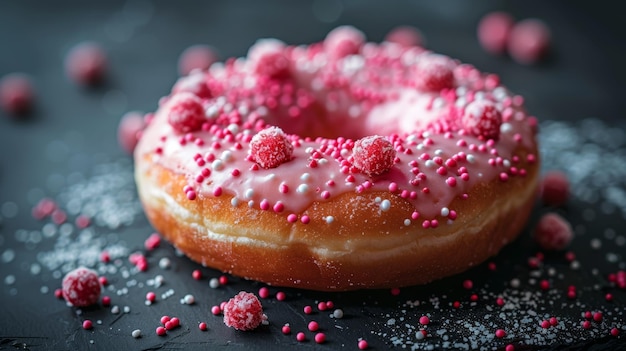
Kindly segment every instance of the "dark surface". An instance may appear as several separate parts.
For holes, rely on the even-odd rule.
[[[357,349],[357,340],[364,337],[373,349],[402,348],[442,348],[456,341],[468,347],[501,348],[510,343],[520,350],[535,348],[570,349],[624,349],[626,292],[615,288],[606,279],[608,274],[624,268],[624,246],[616,245],[606,230],[623,235],[625,208],[601,211],[602,202],[576,195],[561,213],[572,222],[577,234],[571,248],[580,262],[581,270],[570,270],[561,253],[547,255],[544,267],[532,271],[525,262],[537,251],[527,231],[493,260],[499,269],[492,273],[485,265],[427,286],[403,289],[398,297],[388,291],[327,293],[271,288],[272,297],[262,301],[271,324],[250,333],[237,332],[223,325],[221,318],[210,315],[209,308],[243,290],[255,292],[263,285],[230,277],[229,285],[211,290],[206,279],[221,275],[181,257],[167,243],[147,254],[151,268],[143,274],[134,271],[126,258],[130,252],[143,250],[143,242],[152,231],[138,208],[131,177],[132,162],[117,145],[116,130],[120,116],[128,110],[153,111],[177,78],[177,57],[187,46],[202,43],[217,47],[221,57],[242,56],[259,37],[275,37],[291,44],[321,41],[329,30],[341,24],[352,24],[365,32],[370,41],[380,41],[393,26],[409,24],[421,28],[428,48],[473,64],[481,70],[497,73],[509,88],[525,96],[528,109],[542,121],[557,120],[584,131],[585,125],[577,122],[594,116],[609,129],[624,126],[626,70],[626,37],[620,12],[609,2],[569,1],[479,2],[459,1],[338,1],[222,2],[110,1],[97,3],[76,1],[0,1],[0,76],[17,71],[31,75],[37,92],[35,110],[27,118],[15,119],[0,112],[0,273],[0,349],[62,350],[97,349],[201,349],[217,346],[239,349],[308,348]],[[552,30],[553,43],[549,57],[537,66],[520,66],[507,57],[490,56],[479,47],[474,30],[481,15],[492,10],[507,10],[517,18],[537,17],[546,21]],[[41,252],[62,256],[64,242],[61,234],[40,235],[50,220],[36,221],[30,216],[31,207],[44,196],[54,198],[62,208],[72,207],[71,199],[95,207],[92,241],[76,246],[79,229],[67,234],[69,251],[79,257],[65,259],[66,266],[56,268],[43,262]],[[60,274],[76,264],[78,258],[85,259],[106,275],[111,284],[103,290],[118,307],[130,306],[130,313],[111,314],[110,308],[96,306],[79,311],[54,298],[53,291],[60,286]],[[99,42],[108,53],[109,70],[105,84],[92,90],[78,87],[65,77],[62,61],[68,49],[84,39]],[[519,328],[513,322],[528,316],[529,309],[563,320],[554,340],[529,342],[525,336],[542,331]],[[328,311],[305,316],[302,307],[331,299],[345,314],[344,319],[330,319]],[[499,317],[494,301],[498,295],[511,302],[522,292],[532,292],[535,303],[518,303]],[[92,249],[112,249],[124,247],[118,262],[105,265],[85,253]],[[183,326],[160,338],[154,334],[161,315],[179,316]],[[581,311],[602,310],[606,317],[590,331],[581,330]],[[305,327],[309,320],[318,320],[328,339],[324,345],[317,345]],[[418,342],[414,336],[420,315],[430,314],[429,337]],[[457,321],[483,324],[488,329],[479,331],[483,339],[471,335],[477,328],[450,327]],[[551,292],[540,296],[534,279],[551,279]],[[143,304],[146,291],[156,291],[158,302],[150,307]],[[572,301],[563,296],[569,285],[576,285],[580,296]],[[493,341],[493,331],[500,326],[507,330],[508,338]],[[185,294],[193,294],[198,302],[191,307],[178,302]],[[157,266],[161,257],[170,257],[173,266],[167,271]],[[147,284],[158,274],[164,275],[165,284],[157,288]],[[605,146],[613,156],[622,154],[623,144]],[[94,322],[94,330],[84,331],[80,325],[86,317]],[[308,341],[300,344],[294,340],[297,331],[306,331]],[[194,269],[202,269],[205,279],[196,282],[190,275]],[[291,324],[292,334],[286,337],[279,330],[286,322]],[[461,288],[465,278],[475,281],[472,291]],[[273,297],[279,289],[288,293],[283,303]],[[611,327],[622,328],[619,339],[608,335]],[[197,323],[207,321],[210,331],[199,332]],[[135,329],[142,329],[143,337],[135,340],[130,334]],[[589,248],[594,238],[605,244],[599,249]],[[117,226],[113,222],[129,213],[128,222]],[[507,287],[513,278],[520,278],[520,288]],[[468,303],[472,292],[481,296],[477,304]],[[176,292],[168,300],[160,297],[170,288]],[[449,306],[456,299],[464,305],[458,311]],[[531,222],[548,209],[538,206]],[[341,9],[316,16],[320,8]],[[420,301],[420,307],[405,306],[405,301]],[[608,291],[615,297],[610,304],[603,299]],[[623,191],[624,182],[610,184]],[[68,224],[77,216],[70,213]],[[557,272],[550,277],[549,267]]]

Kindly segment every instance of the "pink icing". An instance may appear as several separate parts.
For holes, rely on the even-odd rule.
[[[315,201],[331,201],[340,194],[379,191],[384,194],[376,201],[384,213],[390,207],[389,199],[399,196],[411,202],[415,209],[407,213],[404,223],[434,227],[463,215],[448,207],[455,198],[465,199],[471,187],[480,182],[524,176],[526,165],[535,161],[535,155],[514,155],[514,149],[520,144],[528,148],[534,147],[534,119],[525,113],[521,97],[515,96],[501,85],[497,76],[483,74],[472,66],[450,60],[454,74],[453,87],[435,91],[420,90],[416,77],[419,61],[432,60],[432,53],[418,47],[405,47],[389,42],[380,44],[361,43],[356,53],[340,57],[328,51],[334,45],[284,46],[284,55],[289,64],[286,73],[279,76],[265,75],[259,60],[233,59],[214,65],[204,75],[204,82],[212,94],[202,97],[207,119],[200,131],[180,133],[168,123],[167,116],[176,103],[176,99],[165,98],[142,138],[137,154],[152,153],[155,162],[187,177],[188,185],[182,190],[192,202],[197,197],[233,196],[232,204],[279,212],[290,222],[308,223],[316,219],[302,213]],[[383,174],[368,176],[352,164],[352,149],[356,140],[369,135],[385,135],[396,150],[395,164]],[[270,169],[260,168],[249,154],[251,137],[269,125],[276,125],[283,129],[294,147],[290,160]],[[466,130],[460,120],[466,106],[475,100],[490,100],[502,116],[499,137],[487,140]],[[328,213],[325,219],[328,224],[338,214]],[[197,74],[182,80],[193,79],[195,84],[199,81]],[[283,47],[273,42],[274,47]]]

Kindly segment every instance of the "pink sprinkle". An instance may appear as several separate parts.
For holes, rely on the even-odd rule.
[[[279,200],[273,207],[274,212],[279,213],[283,211],[284,210],[284,206]]]
[[[501,307],[502,306],[505,304],[504,299],[500,297],[499,296],[496,300],[496,304]]]
[[[7,112],[16,116],[27,114],[32,109],[34,102],[34,90],[30,78],[24,74],[18,73],[13,73],[0,78],[0,107]]]
[[[593,320],[597,322],[598,322],[602,321],[603,317],[603,314],[600,312],[595,312],[593,315]]]
[[[313,332],[318,330],[319,329],[319,325],[316,321],[312,321],[308,323],[308,330],[313,331]]]
[[[92,321],[87,319],[88,320],[84,320],[82,324],[82,328],[86,330],[89,330],[93,328],[93,324]]]
[[[65,59],[65,66],[66,74],[76,83],[84,85],[95,85],[101,82],[105,74],[107,63],[106,54],[100,45],[94,42],[82,42],[70,49]]]
[[[152,250],[157,248],[160,246],[161,240],[159,234],[155,233],[153,233],[145,240],[144,245],[147,250]]]
[[[104,276],[100,276],[99,279],[100,284],[104,286],[107,286],[108,284],[108,279]]]
[[[545,291],[546,289],[547,291],[550,287],[550,283],[549,281],[544,279],[540,281],[540,288]]]
[[[146,295],[146,300],[152,302],[154,302],[156,299],[156,294],[153,292],[148,292]]]
[[[297,220],[297,215],[293,214],[289,214],[287,217],[288,222],[293,223],[295,223]]]
[[[218,61],[218,57],[215,51],[212,47],[205,45],[194,45],[185,49],[181,54],[178,61],[179,74],[184,77],[194,70],[200,70],[205,71],[214,63]]]
[[[319,302],[317,306],[319,311],[323,311],[327,310],[328,307],[327,306],[326,302],[322,302],[324,301],[320,302]]]
[[[542,21],[537,19],[526,19],[515,24],[511,31],[508,43],[508,47],[509,53],[514,60],[521,64],[532,64],[540,60],[547,53],[550,43],[550,31],[546,24]]]
[[[173,327],[177,327],[180,326],[180,322],[179,318],[175,317],[172,317],[169,322],[173,324],[172,325]]]
[[[217,197],[221,196],[223,191],[221,187],[220,188],[219,186],[214,189],[213,194],[216,198]]]
[[[427,325],[431,322],[430,321],[429,317],[425,316],[421,316],[419,320],[419,323],[423,325]]]
[[[169,316],[165,315],[160,318],[160,322],[163,326],[164,325],[172,319]]]
[[[502,329],[498,329],[497,331],[496,329],[495,336],[498,338],[502,338],[506,336],[506,332],[503,330]]]
[[[406,48],[417,46],[423,46],[424,41],[421,32],[417,29],[411,26],[400,26],[393,29],[386,35],[385,40],[389,42],[394,43]]]
[[[284,292],[280,291],[276,293],[276,299],[279,301],[284,301],[286,298],[286,294]]]
[[[291,329],[289,325],[287,324],[285,324],[281,329],[282,333],[285,335],[289,335],[291,333]]]
[[[106,307],[110,306],[111,302],[111,298],[108,296],[103,296],[101,300],[102,305],[105,307]]]
[[[549,321],[547,320],[543,320],[541,323],[541,327],[544,329],[546,329],[550,327],[551,325]]]
[[[167,332],[166,329],[162,326],[160,326],[156,328],[156,334],[159,336],[165,336]]]
[[[614,327],[614,328],[611,329],[610,334],[615,337],[619,336],[620,332],[619,329]]]
[[[359,340],[357,345],[360,350],[364,350],[368,349],[369,345],[368,345],[367,341],[363,340]]]
[[[268,210],[270,209],[270,205],[268,201],[266,199],[262,199],[260,203],[260,209],[263,210]]]
[[[81,229],[87,228],[91,223],[91,219],[88,217],[84,215],[80,215],[76,218],[75,222],[76,226]]]
[[[306,340],[306,337],[304,333],[302,332],[298,332],[296,336],[296,340],[300,342],[302,342]]]
[[[208,329],[207,323],[203,322],[199,323],[199,326],[198,326],[201,331],[207,331]]]
[[[505,351],[513,351],[515,350],[515,346],[512,344],[508,344],[507,346],[506,344]]]
[[[549,322],[551,326],[555,326],[558,325],[558,319],[555,317],[551,317],[549,320]]]
[[[611,293],[607,293],[605,296],[605,300],[608,302],[614,301],[613,300],[613,295]]]
[[[469,290],[473,288],[473,281],[468,279],[463,281],[463,288],[467,290]]]
[[[308,305],[303,308],[304,313],[308,315],[309,314],[311,314],[313,310],[311,306]]]
[[[591,327],[591,322],[587,321],[583,321],[582,324],[582,328],[585,329],[590,329]]]
[[[457,183],[456,178],[452,177],[449,177],[446,181],[447,184],[451,187],[455,187]]]
[[[541,247],[546,250],[561,250],[569,245],[573,238],[573,231],[570,224],[561,216],[555,213],[548,213],[541,217],[534,231],[534,239],[539,245]]]
[[[259,290],[258,295],[259,293],[259,297],[264,298],[262,299],[268,298],[270,293],[268,288],[266,287],[261,287]]]
[[[321,333],[317,333],[314,338],[316,343],[321,344],[325,342],[326,341],[326,337],[325,334],[320,332]]]
[[[400,293],[400,288],[392,288],[391,291],[390,290],[392,296],[398,296]]]
[[[502,12],[492,12],[482,17],[478,25],[477,32],[479,41],[484,50],[494,54],[501,54],[505,52],[511,30],[514,24],[514,19],[508,13]]]
[[[117,137],[119,145],[129,154],[132,154],[138,142],[141,133],[145,127],[144,117],[140,112],[132,111],[123,115],[119,123],[117,131]]]
[[[509,177],[507,173],[503,172],[501,174],[500,172],[499,178],[501,181],[506,182],[508,181]]]
[[[228,284],[228,277],[225,275],[221,275],[218,279],[220,285],[224,285]]]
[[[422,223],[422,227],[425,228],[425,229],[430,227],[430,221],[428,220],[424,220]]]
[[[213,305],[211,309],[211,313],[214,315],[218,315],[222,313],[220,306],[216,305]]]
[[[308,224],[310,222],[310,218],[306,215],[303,215],[301,218],[301,222],[304,224]]]

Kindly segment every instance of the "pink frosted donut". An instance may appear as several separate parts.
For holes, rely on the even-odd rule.
[[[231,59],[181,79],[155,113],[135,150],[136,177],[139,194],[152,226],[190,258],[214,269],[274,285],[323,290],[350,290],[366,288],[386,288],[420,284],[460,272],[496,254],[506,244],[514,240],[524,226],[535,199],[539,164],[534,119],[524,111],[522,98],[508,91],[495,75],[482,73],[472,66],[423,49],[388,42],[366,43],[364,34],[351,27],[341,27],[331,32],[323,42],[305,46],[291,46],[276,40],[263,40],[251,48],[247,58]]]

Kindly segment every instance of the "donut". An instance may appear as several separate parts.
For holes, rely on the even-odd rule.
[[[135,150],[135,175],[139,195],[147,217],[155,229],[188,257],[208,267],[270,285],[326,291],[387,288],[422,284],[467,270],[497,253],[505,245],[513,241],[525,226],[537,193],[539,158],[536,139],[537,121],[525,111],[523,98],[508,91],[494,74],[483,73],[474,67],[417,46],[408,47],[391,42],[369,43],[361,31],[346,26],[333,29],[323,41],[305,46],[288,45],[276,39],[262,39],[253,45],[245,58],[230,59],[179,79],[168,96],[161,99]]]

